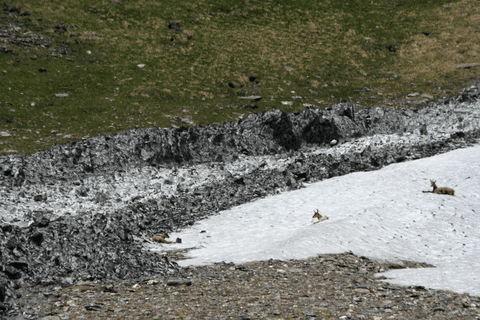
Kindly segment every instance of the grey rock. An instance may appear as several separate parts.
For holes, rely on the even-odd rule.
[[[435,99],[434,98],[432,95],[424,93],[423,92],[420,96],[420,97],[425,98],[431,100]]]
[[[251,96],[239,97],[239,99],[251,100],[258,101],[262,99],[262,97],[261,96],[253,95]]]
[[[67,97],[70,95],[67,93],[58,93],[60,94],[55,94],[56,97]]]
[[[107,195],[105,193],[101,192],[97,192],[95,196],[94,202],[95,201],[97,203],[104,204],[108,199]]]
[[[3,137],[7,137],[11,136],[8,132],[2,131],[1,130],[0,135]]]
[[[97,304],[90,304],[85,306],[85,309],[89,311],[98,311],[102,309],[102,306]]]
[[[480,66],[480,63],[466,63],[464,64],[460,64],[456,65],[456,68],[459,69],[472,68],[478,66]]]
[[[165,283],[169,286],[179,286],[183,285],[190,286],[192,285],[192,281],[188,279],[171,279],[173,280],[169,280]]]
[[[89,188],[83,187],[85,186],[80,186],[80,187],[76,189],[76,194],[81,197],[87,197],[88,195],[89,190],[90,192]]]
[[[428,128],[426,124],[424,124],[420,126],[419,131],[421,135],[428,135]]]
[[[2,304],[5,300],[7,291],[6,285],[5,283],[1,283],[0,286],[0,301]]]
[[[304,314],[305,316],[312,317],[319,317],[312,311],[306,311]]]
[[[286,71],[290,72],[294,71],[294,68],[287,66],[285,66]]]
[[[38,194],[40,195],[36,195],[33,197],[34,201],[41,202],[39,201],[44,201],[48,198],[47,197],[46,195]]]
[[[478,86],[473,85],[471,86],[464,91],[469,92],[471,93],[472,92],[478,91],[479,87],[478,89]]]

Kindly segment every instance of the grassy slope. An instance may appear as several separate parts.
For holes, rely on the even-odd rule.
[[[205,124],[212,124],[235,120],[244,114],[276,108],[289,112],[304,109],[303,103],[323,107],[344,99],[368,107],[382,105],[399,106],[410,92],[429,93],[435,100],[455,94],[477,77],[478,69],[455,69],[456,64],[479,61],[480,15],[478,1],[410,0],[363,1],[351,0],[314,1],[310,0],[258,1],[205,0],[201,1],[177,0],[173,6],[170,1],[140,0],[107,0],[103,2],[88,0],[11,0],[0,14],[0,25],[21,22],[17,36],[23,39],[40,34],[48,41],[49,45],[28,47],[5,42],[0,44],[0,131],[11,133],[11,137],[0,137],[0,155],[14,152],[31,153],[66,141],[123,131],[135,127]],[[239,99],[239,96],[260,95],[263,99],[257,102]],[[68,97],[55,97],[60,93],[69,93]],[[292,101],[293,105],[283,105],[281,101]]]

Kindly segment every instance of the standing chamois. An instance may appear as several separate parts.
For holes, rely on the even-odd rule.
[[[455,190],[451,188],[447,187],[440,187],[440,188],[436,186],[436,182],[435,180],[431,180],[431,186],[433,187],[433,191],[422,191],[425,193],[445,194],[451,195],[453,196],[455,192]]]

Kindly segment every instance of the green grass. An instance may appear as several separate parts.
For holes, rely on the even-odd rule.
[[[383,1],[332,0],[244,1],[215,0],[169,2],[149,0],[129,1],[53,0],[33,1],[8,1],[1,15],[0,25],[17,22],[22,25],[16,35],[22,40],[38,34],[48,41],[48,46],[28,46],[0,42],[0,130],[10,133],[11,137],[0,137],[0,154],[32,153],[58,143],[123,131],[135,127],[205,124],[215,124],[236,120],[243,115],[275,108],[289,112],[301,110],[306,103],[324,107],[344,99],[365,107],[384,106],[397,107],[411,92],[428,93],[437,101],[443,97],[453,95],[477,78],[478,69],[455,69],[458,63],[479,62],[480,13],[478,0],[450,1],[387,0]],[[262,99],[256,102],[238,98],[250,95],[260,95]],[[281,101],[293,101],[293,106],[282,105]],[[61,93],[68,93],[68,97],[56,97]]]

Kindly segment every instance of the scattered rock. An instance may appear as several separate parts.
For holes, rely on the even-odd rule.
[[[168,23],[168,28],[171,29],[176,30],[174,31],[179,32],[183,31],[182,26],[183,25],[179,22],[175,21],[170,21],[169,25]]]
[[[41,201],[45,201],[47,200],[47,196],[46,195],[38,194],[40,195],[36,195],[33,197],[34,201],[40,202]]]
[[[233,82],[231,82],[227,84],[229,85],[228,86],[231,88],[240,88],[244,86],[245,85]]]
[[[290,72],[294,71],[294,68],[287,66],[285,66],[286,71]]]
[[[253,95],[251,96],[239,97],[239,99],[251,100],[258,101],[262,99],[262,97],[261,96],[257,96]]]
[[[192,281],[188,279],[171,279],[173,280],[169,280],[165,283],[169,286],[180,286],[184,285],[186,286],[190,286],[192,285]]]
[[[433,310],[433,312],[445,312],[445,308],[444,307],[438,306],[439,307],[435,307]]]
[[[1,130],[0,135],[3,137],[7,137],[11,136],[8,132],[2,131]]]
[[[389,50],[389,51],[393,53],[394,52],[396,52],[397,48],[393,45],[389,45],[385,47]]]
[[[81,186],[77,188],[75,192],[78,196],[82,197],[86,197],[88,196],[89,188],[88,188],[84,186]]]
[[[464,305],[479,304],[480,298],[442,290],[433,290],[423,288],[391,285],[375,276],[378,272],[391,269],[388,262],[368,259],[349,253],[319,256],[300,260],[275,260],[257,261],[239,265],[231,263],[218,263],[211,265],[186,268],[184,279],[195,279],[190,286],[158,286],[162,281],[155,277],[147,277],[115,283],[114,290],[104,291],[105,284],[93,282],[87,293],[79,292],[76,286],[57,289],[53,285],[29,288],[23,292],[25,304],[20,309],[24,317],[30,318],[28,312],[32,309],[39,310],[35,315],[58,314],[62,319],[103,318],[103,312],[114,315],[117,319],[135,319],[141,313],[154,319],[173,318],[180,313],[185,319],[225,318],[230,319],[264,319],[271,318],[294,319],[346,319],[422,319],[426,318],[473,319],[478,318],[478,310]],[[432,267],[425,264],[405,261],[403,268],[419,268]],[[94,309],[86,312],[85,306],[93,304],[97,305]],[[191,307],[200,296],[202,302]],[[114,291],[114,297],[107,294]]]
[[[55,94],[56,97],[67,97],[70,95],[67,93],[58,93],[60,94]]]
[[[85,309],[89,311],[98,311],[102,309],[102,306],[97,304],[90,304],[85,306]]]
[[[97,192],[95,196],[95,198],[94,200],[96,203],[103,204],[108,200],[108,198],[106,194],[102,192]]]
[[[6,291],[5,284],[1,283],[3,284],[0,284],[0,303],[3,303],[5,301],[6,295]]]
[[[480,66],[480,63],[466,63],[464,64],[460,64],[456,65],[457,70],[458,69],[471,68],[478,66]]]
[[[435,99],[434,98],[432,95],[424,93],[423,92],[420,96],[421,98],[425,98],[431,100]]]

